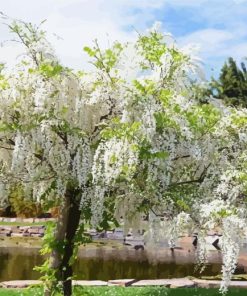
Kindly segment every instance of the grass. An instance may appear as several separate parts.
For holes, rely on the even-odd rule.
[[[0,226],[41,226],[46,225],[46,222],[30,222],[32,223],[24,222],[9,222],[1,221],[0,224]]]
[[[75,287],[73,292],[73,296],[216,296],[221,295],[218,289],[190,288],[170,289],[160,287],[131,287],[127,288],[119,287]],[[0,296],[39,296],[43,295],[43,290],[40,288],[32,288],[28,289],[0,289]],[[226,296],[246,296],[246,289],[230,289]],[[60,294],[55,295],[59,296]]]

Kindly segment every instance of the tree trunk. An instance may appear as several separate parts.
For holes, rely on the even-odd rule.
[[[62,253],[57,249],[54,249],[51,254],[50,259],[50,263],[49,268],[55,271],[55,280],[49,283],[45,288],[44,295],[47,296],[51,296],[54,289],[57,284],[61,282],[63,286],[63,291],[65,296],[72,296],[72,278],[73,272],[72,267],[70,264],[70,260],[73,254],[74,244],[74,238],[79,224],[81,212],[77,203],[76,202],[76,195],[73,191],[68,189],[65,194],[65,198],[63,203],[60,208],[60,212],[54,234],[54,239],[58,242],[65,243],[64,249]]]
[[[61,269],[63,284],[63,288],[64,296],[68,296],[72,295],[72,280],[73,272],[72,267],[70,263],[70,260],[73,254],[74,246],[74,238],[79,225],[80,217],[81,212],[78,206],[78,205],[72,197],[70,200],[70,206],[68,214],[67,228],[66,233],[66,242],[63,259],[61,265]]]

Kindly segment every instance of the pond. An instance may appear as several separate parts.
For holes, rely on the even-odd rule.
[[[76,274],[78,279],[95,280],[105,280],[125,278],[147,279],[171,278],[188,276],[189,275],[198,276],[199,272],[195,270],[194,258],[194,254],[188,251],[176,250],[173,253],[169,250],[135,250],[125,247],[119,248],[112,246],[108,247],[99,245],[100,246],[89,247],[80,249],[78,255],[74,268]],[[11,280],[38,279],[40,276],[38,272],[33,270],[33,267],[42,263],[43,259],[39,253],[38,248],[0,247],[0,281]],[[217,253],[212,259],[213,263],[208,264],[202,274],[205,275],[216,275],[220,273],[221,267],[220,258]],[[237,273],[245,273],[244,267],[238,269]]]

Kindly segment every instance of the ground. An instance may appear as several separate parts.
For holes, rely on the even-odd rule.
[[[97,287],[89,288],[75,287],[73,294],[75,296],[217,296],[221,295],[218,289],[186,288],[176,289],[169,289],[161,287],[151,287],[137,288],[105,287]],[[43,295],[41,288],[31,289],[17,290],[11,289],[13,290],[5,289],[0,289],[0,296],[36,296]],[[236,289],[232,289],[228,292],[227,296],[246,296],[246,290]],[[59,296],[59,294],[56,295]]]

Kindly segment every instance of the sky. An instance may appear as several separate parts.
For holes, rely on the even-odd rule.
[[[79,69],[85,68],[88,59],[83,52],[83,47],[92,44],[92,40],[97,38],[100,44],[105,47],[111,44],[116,40],[124,42],[134,40],[137,32],[144,32],[156,21],[162,22],[162,31],[171,33],[180,47],[190,43],[197,44],[200,48],[198,55],[203,61],[203,66],[208,78],[212,75],[217,77],[223,64],[227,57],[231,56],[240,62],[247,56],[247,0],[116,0],[0,0],[0,11],[11,17],[38,24],[42,21],[46,20],[43,26],[48,33],[48,38],[53,45],[61,61],[67,66]],[[16,58],[23,50],[17,43],[9,41],[12,37],[4,24],[0,23],[0,61],[14,64]]]

